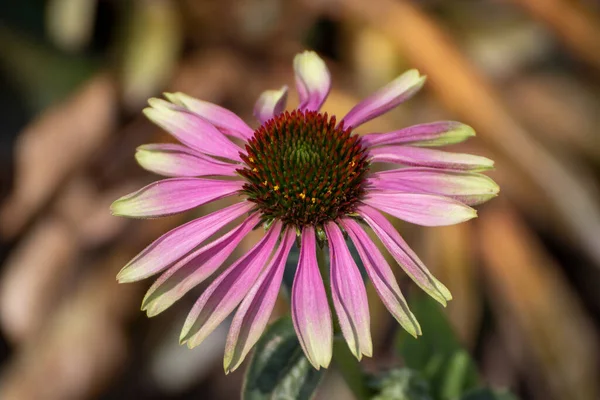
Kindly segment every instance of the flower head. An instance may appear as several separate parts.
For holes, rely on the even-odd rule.
[[[165,95],[169,101],[152,98],[145,114],[182,143],[141,145],[135,157],[143,168],[168,177],[113,202],[112,213],[132,217],[157,217],[183,212],[223,197],[236,196],[237,203],[189,222],[161,236],[126,265],[118,275],[119,282],[132,282],[162,273],[148,291],[141,306],[151,317],[163,311],[194,287],[216,272],[250,231],[263,225],[266,234],[251,250],[224,269],[200,296],[186,319],[180,340],[192,347],[202,342],[237,306],[225,349],[225,371],[236,369],[264,331],[278,295],[288,254],[297,239],[300,244],[300,255],[291,292],[291,316],[302,348],[315,368],[327,367],[331,359],[333,330],[328,291],[344,337],[356,358],[372,354],[370,323],[365,284],[345,242],[345,234],[353,242],[371,282],[388,310],[408,332],[415,336],[422,334],[418,322],[410,311],[388,263],[366,231],[372,230],[402,269],[427,293],[444,305],[452,298],[447,288],[433,276],[380,211],[412,223],[429,226],[456,224],[477,216],[471,206],[487,201],[498,193],[498,185],[480,172],[494,166],[492,161],[483,157],[439,151],[429,147],[461,142],[475,133],[465,124],[448,121],[423,124],[386,133],[354,134],[356,127],[392,109],[418,92],[426,79],[415,70],[408,71],[354,107],[342,120],[319,111],[330,90],[331,78],[324,62],[314,52],[303,52],[293,60],[300,106],[291,112],[285,111],[288,87],[264,92],[259,98],[253,111],[261,125],[255,130],[231,112],[219,106],[178,93]],[[329,272],[330,289],[326,290],[317,261],[317,244],[328,247],[331,261]],[[398,164],[399,168],[374,173],[370,167],[376,163]],[[212,235],[233,224],[228,232],[210,241]]]

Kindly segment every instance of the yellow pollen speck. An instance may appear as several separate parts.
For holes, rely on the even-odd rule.
[[[311,200],[313,204],[316,202],[316,198],[313,197]]]
[[[351,167],[354,167],[356,165],[355,161],[352,161],[350,164]]]
[[[277,185],[275,185],[273,189],[274,191],[278,191],[280,187]]]
[[[249,157],[249,161],[253,163],[255,160],[251,157]]]
[[[254,172],[258,172],[258,169],[257,168],[253,168],[252,171]]]
[[[306,194],[304,193],[300,193],[298,196],[302,199],[304,200],[306,198]]]
[[[263,183],[264,186],[267,186],[268,181],[266,179]]]

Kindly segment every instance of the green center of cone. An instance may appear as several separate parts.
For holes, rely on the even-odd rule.
[[[285,224],[300,227],[307,225],[320,226],[324,223],[355,211],[357,203],[364,194],[364,179],[369,167],[368,154],[359,137],[351,134],[351,129],[346,129],[342,126],[336,126],[336,119],[317,112],[296,110],[290,113],[285,112],[268,121],[256,130],[246,146],[246,154],[241,154],[246,166],[238,171],[247,181],[243,189],[249,200],[256,203],[265,221],[280,220]]]

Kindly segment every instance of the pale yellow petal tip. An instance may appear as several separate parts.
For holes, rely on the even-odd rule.
[[[480,171],[484,171],[493,170],[495,167],[495,161],[488,158],[480,156],[479,158],[480,160],[479,164],[480,164],[478,169],[474,172]]]
[[[149,108],[159,109],[162,108],[168,108],[170,103],[163,99],[154,97],[148,99],[148,103],[150,106]]]
[[[368,349],[363,349],[362,352],[365,357],[367,357],[372,358],[373,356],[372,342],[371,344],[370,342],[367,348]]]
[[[148,305],[143,306],[142,311],[145,311],[148,318],[152,318],[157,316],[157,315],[161,314],[164,309],[161,309],[154,306],[151,306],[150,304],[146,304]]]
[[[228,354],[226,353],[224,357],[223,364],[225,374],[228,374],[233,372],[239,368],[243,361],[243,359],[234,364],[232,363],[233,359],[233,355],[232,354]]]
[[[150,107],[149,107],[142,109],[142,113],[150,120],[154,122],[156,122],[160,120],[161,119],[160,115],[160,111],[158,109]]]
[[[461,135],[465,137],[465,138],[472,137],[476,136],[476,132],[475,129],[470,126],[466,124],[463,124],[461,123],[458,128],[457,130],[460,131]]]
[[[175,104],[182,105],[180,99],[180,98],[183,94],[184,93],[178,92],[172,93],[168,92],[164,92],[163,94],[166,99]]]
[[[421,85],[426,81],[427,77],[426,75],[421,75],[420,71],[416,69],[411,69],[406,71],[396,78],[396,80],[409,81],[413,82],[414,85]]]
[[[116,277],[117,282],[120,283],[127,283],[127,277],[126,279],[127,274],[126,267],[125,267],[119,271]]]
[[[316,370],[320,370],[320,368],[325,368],[326,370],[329,366],[331,361],[331,355],[328,360],[313,360],[312,358],[305,355],[307,359],[310,363]]]
[[[305,84],[311,87],[318,87],[329,84],[330,79],[328,70],[324,60],[312,51],[305,51],[295,56],[293,64],[296,73],[300,75]]]
[[[304,50],[303,52],[299,53],[296,54],[294,58],[294,63],[297,63],[303,61],[312,61],[323,62],[322,58],[314,51],[310,50]]]
[[[444,297],[443,301],[439,300],[441,299],[435,299],[445,308],[446,308],[448,304],[448,302],[452,300],[452,296],[449,291],[448,293],[443,293]]]
[[[166,92],[162,94],[169,100],[169,101],[178,106],[188,108],[190,102],[193,101],[197,102],[201,101],[197,99],[182,92],[176,92],[174,93]]]
[[[138,277],[132,276],[131,272],[127,266],[126,266],[118,273],[116,278],[117,278],[118,283],[124,284],[125,283],[129,283],[136,282],[143,279]]]
[[[419,324],[417,323],[416,329],[413,336],[416,339],[420,338],[418,337],[423,335],[422,330]]]
[[[114,201],[110,206],[110,211],[113,216],[125,216],[126,206],[123,205],[123,201],[122,198]]]
[[[127,283],[126,276],[127,275],[126,270],[127,267],[123,267],[117,274],[116,277],[116,281],[120,284]]]

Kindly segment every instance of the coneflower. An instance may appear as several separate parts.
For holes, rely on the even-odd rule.
[[[183,212],[221,198],[235,195],[239,202],[174,229],[160,237],[126,265],[118,276],[119,283],[137,281],[162,272],[143,299],[143,308],[150,317],[161,312],[218,270],[248,233],[262,225],[266,234],[254,247],[219,274],[197,300],[185,322],[180,340],[191,348],[201,342],[237,307],[227,340],[224,365],[226,373],[237,368],[264,331],[278,295],[288,255],[296,239],[300,244],[300,256],[291,293],[291,314],[301,346],[314,368],[328,367],[332,356],[332,318],[317,258],[317,245],[328,246],[331,262],[329,268],[330,296],[344,337],[356,358],[372,354],[369,314],[365,284],[345,242],[345,233],[354,244],[371,281],[387,309],[408,332],[415,336],[422,334],[418,323],[408,307],[388,263],[366,231],[370,227],[396,261],[418,286],[443,305],[452,297],[447,288],[434,277],[380,211],[406,221],[425,226],[451,225],[477,216],[472,206],[489,200],[499,192],[496,183],[478,172],[492,168],[493,161],[479,156],[443,152],[429,147],[461,142],[475,133],[465,124],[449,121],[422,124],[387,133],[373,133],[358,137],[353,131],[356,127],[383,114],[410,98],[423,86],[425,78],[415,70],[408,71],[351,109],[341,121],[320,111],[330,89],[331,79],[325,63],[313,52],[298,53],[294,60],[295,80],[301,105],[291,112],[285,111],[288,88],[266,91],[259,98],[253,111],[261,126],[253,130],[235,114],[219,106],[178,93],[165,95],[169,101],[151,98],[145,114],[182,143],[141,145],[135,157],[143,168],[172,178],[157,181],[112,203],[112,214],[136,218],[159,217]],[[398,164],[400,168],[372,173],[374,163]],[[215,240],[206,241],[216,233],[240,219],[240,223]]]

